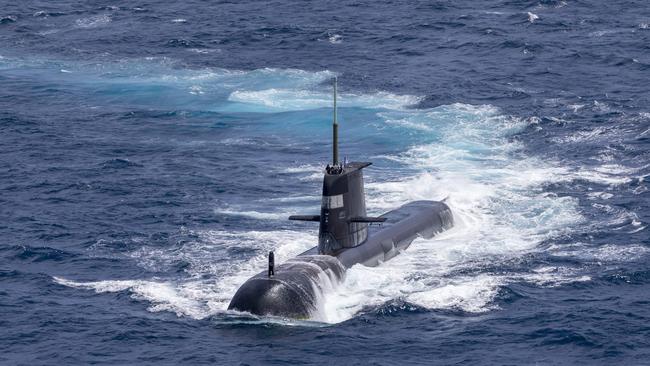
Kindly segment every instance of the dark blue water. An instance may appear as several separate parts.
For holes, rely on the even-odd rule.
[[[473,364],[648,364],[650,357],[650,87],[650,8],[645,1],[579,1],[263,2],[51,1],[2,2],[0,20],[0,363],[5,364]],[[342,155],[376,164],[366,172],[368,206],[374,215],[414,199],[448,199],[458,225],[433,241],[418,240],[403,254],[377,268],[354,267],[342,284],[325,293],[318,313],[309,321],[257,318],[224,310],[239,285],[264,267],[264,253],[273,248],[280,262],[316,244],[314,225],[286,221],[288,214],[310,214],[318,209],[321,171],[329,156],[330,79],[339,76]]]

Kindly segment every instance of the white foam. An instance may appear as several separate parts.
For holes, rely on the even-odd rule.
[[[595,247],[587,243],[582,243],[578,243],[559,245],[554,245],[549,248],[549,252],[555,256],[566,257],[579,258],[583,260],[594,261],[604,264],[618,263],[622,263],[640,259],[648,255],[650,249],[644,246],[636,244],[621,244],[617,245],[611,244]]]
[[[203,318],[207,315],[201,302],[192,298],[192,294],[182,287],[179,287],[172,283],[152,281],[134,280],[112,281],[80,282],[67,280],[63,278],[54,277],[55,282],[66,286],[93,290],[98,293],[107,293],[127,291],[131,292],[133,298],[139,300],[144,300],[152,304],[147,309],[152,312],[169,311],[174,313],[178,316],[188,316],[199,319]]]
[[[272,88],[270,89],[249,91],[243,90],[234,91],[228,98],[230,101],[260,106],[268,109],[259,111],[277,112],[280,111],[287,111],[308,110],[331,107],[331,94],[323,92],[310,90],[280,89]],[[401,109],[418,103],[421,98],[408,95],[399,95],[383,92],[379,92],[372,94],[364,95],[350,94],[339,94],[338,106],[343,107],[353,107],[373,109],[379,108],[386,109]]]
[[[296,173],[309,173],[311,174],[316,173],[320,173],[324,172],[322,166],[318,166],[310,164],[303,164],[301,165],[284,167],[280,168],[280,172],[285,173],[293,174]]]
[[[328,41],[332,44],[339,44],[343,42],[342,40],[342,36],[338,34],[333,34],[328,37]]]
[[[305,201],[319,203],[321,202],[321,196],[311,195],[306,195],[304,196],[291,196],[285,197],[269,198],[264,200],[264,201],[273,202],[307,202]]]
[[[103,15],[98,15],[85,18],[77,19],[75,23],[77,28],[94,28],[105,25],[111,22],[111,16],[107,14],[101,14]]]
[[[574,171],[569,171],[565,176],[565,178],[573,180],[574,179],[581,179],[600,184],[611,186],[616,186],[629,183],[633,178],[629,175],[634,173],[634,169],[615,164],[607,164],[605,165],[599,166],[592,168],[587,168],[581,167]]]
[[[611,133],[608,129],[604,127],[597,127],[593,129],[585,131],[578,131],[571,134],[567,136],[554,138],[555,141],[559,143],[579,143],[588,141],[592,141],[600,139],[607,137]]]
[[[205,94],[205,93],[202,87],[198,85],[191,85],[189,89],[189,93],[195,95],[200,95]]]
[[[640,185],[633,190],[633,194],[638,195],[642,194],[649,191],[648,187],[644,185]]]
[[[16,16],[10,15],[6,15],[8,16],[2,16],[1,15],[0,20],[2,23],[9,22],[16,22],[18,18]]]
[[[292,214],[288,212],[263,212],[251,210],[248,211],[244,210],[220,209],[215,211],[215,213],[224,215],[237,216],[247,217],[255,219],[266,220],[285,220]]]
[[[431,289],[413,293],[407,296],[407,300],[423,307],[428,308],[459,309],[468,312],[483,312],[496,308],[491,303],[496,295],[501,284],[499,278],[486,275],[480,275],[475,277],[464,277],[456,278],[450,283]]]
[[[589,33],[589,36],[594,37],[601,37],[605,35],[618,33],[621,30],[617,30],[611,29],[609,30],[604,30],[594,31]]]
[[[221,52],[221,49],[200,48],[199,48],[190,48],[186,51],[201,54],[208,54],[217,52]]]
[[[592,192],[587,194],[587,196],[591,199],[598,199],[607,200],[613,197],[614,196],[612,193],[606,192]]]
[[[523,281],[531,283],[541,287],[556,287],[577,282],[584,282],[591,281],[591,277],[587,275],[583,275],[579,274],[579,271],[573,268],[552,266],[546,266],[533,269],[532,273],[523,274],[518,276],[512,276],[510,281]]]
[[[528,17],[528,21],[531,23],[532,23],[536,22],[534,21],[540,18],[539,17],[538,15],[531,12],[527,12]]]
[[[265,142],[256,140],[255,139],[245,138],[225,138],[227,139],[220,140],[219,143],[222,144],[230,146],[242,146],[261,145],[265,145]]]
[[[573,111],[575,113],[577,113],[580,109],[584,108],[585,105],[583,104],[570,104],[566,106]]]

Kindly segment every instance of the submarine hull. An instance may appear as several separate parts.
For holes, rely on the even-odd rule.
[[[343,280],[346,269],[358,264],[369,266],[376,266],[392,258],[407,248],[416,237],[429,238],[453,226],[453,216],[448,206],[444,202],[430,201],[414,201],[382,215],[386,219],[380,226],[371,226],[368,231],[368,237],[363,243],[353,247],[342,249],[333,255],[320,255],[315,247],[276,267],[271,277],[266,271],[258,274],[248,280],[241,286],[232,299],[228,309],[247,312],[257,315],[267,315],[301,319],[312,318],[318,311],[319,300],[325,290],[334,286]]]

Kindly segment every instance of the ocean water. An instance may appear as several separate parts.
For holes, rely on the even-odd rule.
[[[483,1],[274,2],[39,1],[2,3],[0,10],[0,364],[373,364],[598,365],[650,363],[650,64],[650,7],[645,1]],[[417,239],[407,251],[375,269],[357,266],[348,271],[344,282],[327,290],[313,319],[302,321],[254,316],[225,310],[236,289],[250,276],[264,269],[266,252],[274,249],[278,263],[316,245],[316,225],[286,221],[287,215],[317,213],[322,172],[330,153],[331,79],[338,76],[341,155],[375,164],[365,171],[368,209],[376,215],[414,199],[448,200],[457,226],[431,240]]]

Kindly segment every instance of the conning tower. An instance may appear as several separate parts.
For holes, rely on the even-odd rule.
[[[332,133],[333,138],[332,165],[327,164],[323,181],[321,210],[319,216],[291,216],[290,220],[319,221],[318,254],[336,255],[343,249],[357,246],[364,243],[368,236],[368,224],[372,222],[384,222],[385,218],[375,218],[367,217],[366,210],[363,175],[362,169],[370,165],[370,162],[340,162],[338,148],[337,94],[337,82],[335,77],[334,82],[333,116]]]
[[[326,173],[323,181],[322,200],[320,213],[319,240],[318,244],[319,254],[328,254],[333,255],[342,249],[356,246],[362,244],[368,237],[368,223],[371,218],[366,217],[366,209],[362,169],[371,164],[354,162],[346,164],[339,169],[335,168],[333,173]]]

